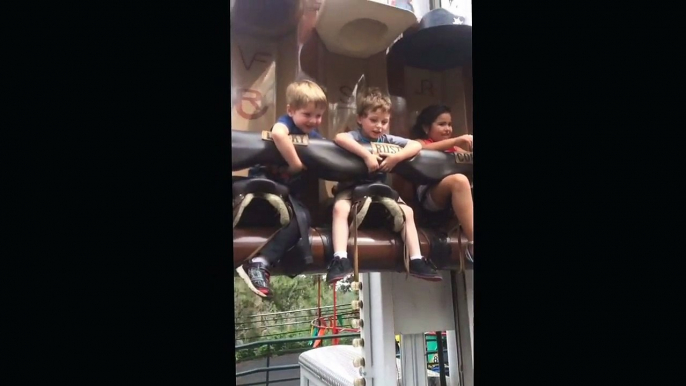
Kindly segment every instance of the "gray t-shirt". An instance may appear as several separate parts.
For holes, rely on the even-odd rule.
[[[405,138],[397,136],[387,134],[383,134],[379,139],[373,142],[386,143],[401,146],[399,147],[404,147],[408,144],[409,140]],[[371,143],[371,141],[364,137],[360,129],[346,133],[354,138],[358,143],[367,144]]]
[[[386,184],[387,178],[387,173],[378,172],[370,173],[368,177],[358,181],[351,181],[339,182],[337,186],[337,191],[339,192],[347,189],[353,186],[378,182]],[[402,137],[386,134],[384,134],[377,140],[373,142],[378,143],[384,143],[396,145],[401,147],[405,147],[409,141],[408,139]],[[372,141],[364,137],[359,127],[357,130],[346,133],[361,144],[370,144]]]

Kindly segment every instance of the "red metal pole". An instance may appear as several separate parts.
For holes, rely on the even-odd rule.
[[[337,334],[336,324],[337,320],[336,305],[336,283],[334,283],[333,288],[333,322],[332,327],[333,335]],[[334,338],[332,342],[334,344],[338,344],[338,339]]]
[[[318,293],[317,306],[317,310],[318,316],[317,321],[318,325],[321,321],[321,275],[318,275],[317,277],[318,279],[318,283],[317,281],[318,287]]]

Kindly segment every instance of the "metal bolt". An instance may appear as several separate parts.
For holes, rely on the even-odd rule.
[[[356,357],[358,358],[354,358],[353,363],[354,367],[364,367],[365,363],[365,361],[364,357]]]

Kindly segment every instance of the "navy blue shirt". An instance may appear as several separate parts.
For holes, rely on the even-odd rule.
[[[257,165],[249,169],[248,177],[262,177],[267,178],[281,184],[288,186],[290,191],[291,195],[297,196],[302,188],[302,179],[300,174],[292,176],[285,173],[285,167],[280,170],[274,165]],[[288,128],[289,134],[297,134],[301,135],[305,133],[296,126],[292,118],[287,114],[280,117],[276,123],[280,123],[284,125]],[[314,129],[307,134],[310,139],[324,139],[318,131],[318,129]]]

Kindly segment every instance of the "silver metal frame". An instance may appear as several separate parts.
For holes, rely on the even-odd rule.
[[[396,315],[394,304],[393,272],[361,274],[362,289],[360,293],[362,321],[361,336],[364,344],[360,351],[365,360],[364,367],[359,367],[360,375],[364,377],[366,386],[398,386],[398,374],[395,353]],[[452,309],[454,313],[455,331],[448,331],[448,346],[450,371],[449,384],[453,386],[474,386],[473,362],[473,270],[462,272],[451,272],[449,278],[445,278],[442,285],[450,286],[452,291]],[[424,334],[420,333],[402,334],[401,351],[401,374],[402,384],[406,386],[428,386],[426,362],[426,346]],[[315,374],[301,366],[301,386],[329,386]],[[396,297],[395,302],[402,300]]]

